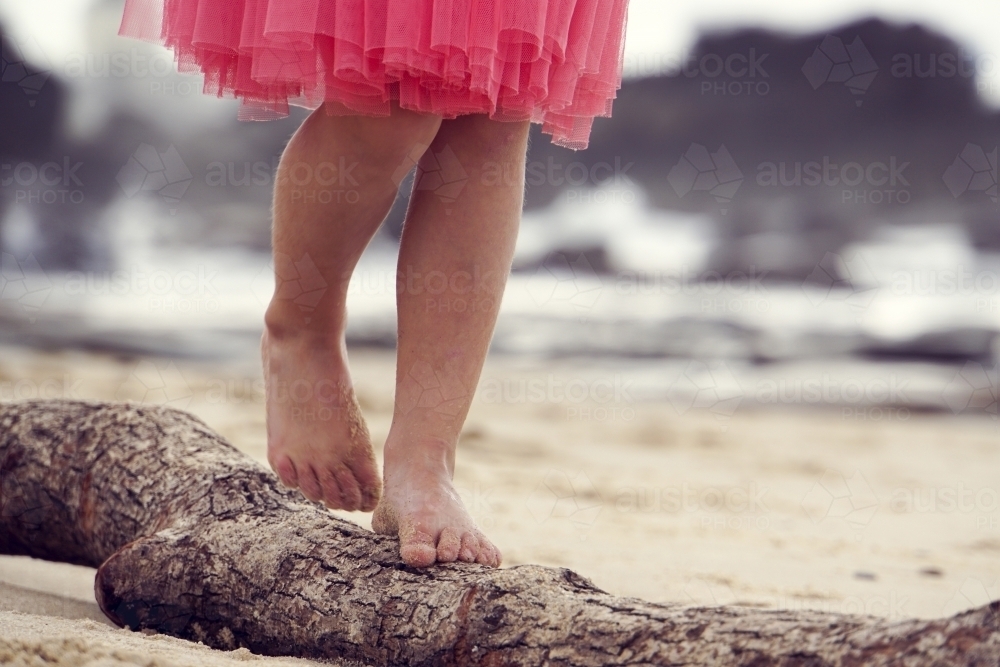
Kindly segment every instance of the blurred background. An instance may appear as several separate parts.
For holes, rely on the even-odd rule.
[[[483,464],[533,471],[515,494],[494,477],[465,478],[476,515],[490,515],[510,562],[591,563],[573,549],[521,548],[513,537],[525,523],[550,530],[558,514],[576,534],[622,514],[623,476],[608,482],[605,459],[531,458],[554,442],[570,447],[589,438],[667,450],[634,466],[711,486],[714,470],[772,488],[770,530],[758,535],[761,572],[780,542],[831,530],[825,517],[847,518],[842,538],[857,555],[876,510],[890,516],[897,491],[974,484],[986,500],[946,537],[958,560],[997,556],[998,361],[1000,357],[1000,215],[996,168],[1000,129],[1000,10],[995,0],[631,1],[622,87],[611,119],[597,119],[589,149],[577,153],[554,146],[535,129],[530,149],[524,222],[490,360],[462,448]],[[269,255],[269,210],[274,171],[283,146],[306,112],[271,122],[238,122],[236,102],[202,95],[200,76],[177,73],[171,53],[159,47],[117,37],[122,0],[0,0],[0,398],[129,398],[192,408],[263,460],[262,390],[256,358],[263,312],[274,286]],[[391,410],[396,247],[412,175],[353,278],[348,336],[366,411]],[[718,603],[768,594],[797,605],[779,583],[758,590],[722,573],[739,569],[711,560],[697,579],[698,564],[671,574],[654,566],[642,585],[609,568],[598,579],[614,591]],[[863,596],[862,612],[932,615],[982,599],[998,574],[985,567],[970,589],[960,575],[923,602],[887,612]],[[899,531],[915,564],[937,553],[920,540],[939,524],[907,524]],[[828,600],[884,575],[859,556]],[[951,575],[945,566],[924,563],[921,582]],[[467,177],[460,168],[441,170],[452,193]],[[516,411],[531,408],[534,421],[503,430]],[[798,477],[784,485],[767,475],[794,468]],[[853,447],[891,441],[868,458]],[[899,555],[887,546],[877,562],[885,566]],[[803,593],[823,567],[797,580]],[[686,445],[708,457],[686,459]]]
[[[752,375],[761,365],[833,358],[866,364],[913,361],[948,367],[940,382],[972,360],[985,370],[997,361],[1000,314],[1000,208],[997,203],[997,146],[1000,129],[1000,41],[993,27],[998,10],[990,3],[819,2],[807,8],[771,2],[664,3],[636,0],[631,7],[622,89],[611,119],[598,119],[588,151],[561,150],[536,132],[529,157],[527,204],[516,269],[494,346],[499,353],[647,357],[643,391],[664,394],[674,379],[660,359],[724,360],[733,376]],[[235,102],[202,95],[199,76],[178,74],[167,50],[116,36],[122,1],[48,0],[0,3],[3,35],[0,166],[0,335],[5,341],[185,355],[245,355],[254,346],[271,285],[268,275],[269,207],[274,169],[283,146],[305,112],[272,123],[237,122]],[[351,343],[393,345],[394,249],[410,181],[356,277]],[[920,408],[951,408],[946,384],[905,397]],[[445,176],[460,185],[463,173]]]

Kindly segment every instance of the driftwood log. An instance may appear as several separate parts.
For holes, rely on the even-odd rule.
[[[891,622],[877,618],[802,611],[774,612],[734,607],[688,608],[610,596],[570,570],[530,566],[493,570],[467,563],[412,569],[398,559],[396,541],[339,519],[278,484],[273,474],[236,450],[195,417],[173,409],[141,405],[64,401],[0,403],[0,552],[99,567],[94,588],[100,606],[115,623],[135,629],[151,629],[223,649],[245,647],[262,654],[356,660],[371,665],[488,665],[492,666],[717,665],[765,666],[878,665],[1000,665],[1000,602],[942,620]]]

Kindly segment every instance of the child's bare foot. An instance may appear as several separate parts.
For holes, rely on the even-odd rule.
[[[440,441],[424,439],[403,443],[393,443],[395,436],[391,434],[385,448],[385,492],[373,516],[372,525],[375,532],[399,536],[401,557],[409,565],[422,568],[437,562],[453,562],[458,560],[497,567],[501,564],[501,553],[478,529],[465,508],[452,483],[454,449]]]
[[[300,490],[310,500],[323,502],[332,509],[372,511],[376,506],[381,494],[381,484],[368,430],[362,416],[352,387],[343,344],[320,342],[308,335],[277,338],[266,333],[262,339],[262,354],[265,378],[268,443],[268,461],[284,484]]]

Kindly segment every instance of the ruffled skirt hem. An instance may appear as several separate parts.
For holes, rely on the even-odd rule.
[[[315,109],[324,104],[329,113],[387,116],[394,102],[403,108],[449,118],[479,112],[501,121],[533,121],[559,145],[579,149],[587,147],[594,117],[608,117],[621,82],[622,53],[628,0],[127,0],[120,34],[162,43],[174,51],[180,70],[203,73],[205,93],[241,99],[240,119],[264,120],[287,116],[290,104]]]

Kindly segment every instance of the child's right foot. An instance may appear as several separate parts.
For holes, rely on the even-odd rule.
[[[454,446],[434,438],[400,437],[391,431],[385,446],[385,493],[372,518],[372,527],[376,533],[399,536],[401,558],[406,564],[416,567],[425,567],[435,563],[461,561],[499,567],[502,557],[499,550],[478,529],[462,502],[452,483],[454,455]]]
[[[370,438],[352,387],[343,345],[321,343],[309,335],[293,335],[279,340],[265,332],[261,342],[265,378],[268,460],[282,482],[292,488],[298,488],[309,500],[322,502],[332,509],[373,511],[381,497],[381,481],[374,456]]]

